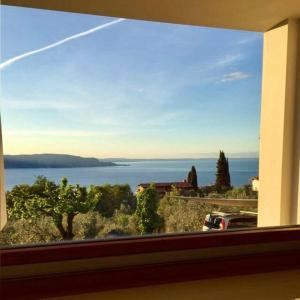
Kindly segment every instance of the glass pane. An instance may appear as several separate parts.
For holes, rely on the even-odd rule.
[[[1,45],[2,49],[1,78],[2,120],[5,163],[6,194],[9,219],[5,229],[0,233],[1,246],[10,245],[107,238],[126,236],[252,228],[257,225],[258,159],[262,39],[261,33],[152,22],[3,6],[2,10]]]

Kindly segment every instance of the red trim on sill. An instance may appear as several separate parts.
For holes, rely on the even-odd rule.
[[[34,278],[28,278],[2,281],[1,292],[3,299],[40,299],[46,297],[63,296],[67,295],[97,292],[109,290],[178,282],[206,279],[210,279],[231,276],[270,272],[296,269],[300,268],[300,255],[299,251],[290,251],[285,253],[260,254],[238,257],[231,257],[201,261],[180,262],[165,264],[148,265],[107,270],[99,272],[94,271],[92,272],[64,274]]]
[[[284,228],[273,228],[249,230],[191,234],[171,235],[144,237],[138,237],[125,239],[92,241],[88,241],[73,243],[61,243],[61,244],[14,248],[1,250],[1,266],[6,266],[49,262],[80,259],[137,254],[142,253],[195,249],[230,246],[248,244],[278,242],[282,242],[296,240],[300,240],[300,226]]]

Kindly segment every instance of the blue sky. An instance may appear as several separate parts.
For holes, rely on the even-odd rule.
[[[8,154],[33,153],[65,153],[85,156],[106,157],[167,158],[200,157],[208,153],[215,153],[222,149],[228,153],[258,153],[259,133],[262,40],[262,33],[227,30],[132,20],[125,20],[110,26],[41,52],[17,60],[1,70],[1,112],[4,140],[4,152]],[[54,43],[97,26],[116,20],[114,18],[1,6],[1,62]]]

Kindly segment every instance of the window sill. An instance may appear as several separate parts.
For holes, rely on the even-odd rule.
[[[99,241],[79,242],[29,247],[21,247],[1,250],[1,260],[2,294],[5,299],[21,298],[25,294],[32,298],[59,296],[141,286],[212,278],[296,269],[300,268],[300,226],[293,227],[269,228],[251,230],[175,235]]]

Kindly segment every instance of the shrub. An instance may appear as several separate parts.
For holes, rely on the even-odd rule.
[[[4,229],[0,233],[0,245],[3,246],[19,244],[26,244],[47,243],[55,241],[60,241],[61,237],[57,229],[54,225],[50,217],[39,217],[41,218],[30,220],[22,219],[18,220],[14,220],[10,219]]]
[[[139,234],[138,227],[138,220],[135,214],[131,215],[121,210],[116,210],[114,214],[111,218],[104,218],[103,226],[97,235],[98,238],[110,237],[127,236],[137,235]]]
[[[217,193],[216,190],[216,186],[214,185],[206,185],[208,186],[203,186],[198,190],[200,190],[202,195],[204,196],[208,196],[211,193]]]
[[[74,222],[74,231],[75,237],[73,238],[79,240],[86,239],[91,239],[95,238],[104,227],[105,226],[106,218],[102,217],[98,212],[96,212],[91,211],[86,214],[78,214]]]
[[[213,210],[213,206],[204,204],[196,200],[185,200],[178,198],[180,192],[173,187],[173,190],[161,200],[159,206],[158,211],[159,215],[163,218],[164,222],[163,228],[164,232],[168,233],[173,232],[188,232],[201,231],[204,221],[205,215]]]
[[[225,195],[226,198],[243,199],[257,199],[257,192],[253,191],[250,185],[244,185],[243,187],[233,188],[233,189],[226,192]]]

